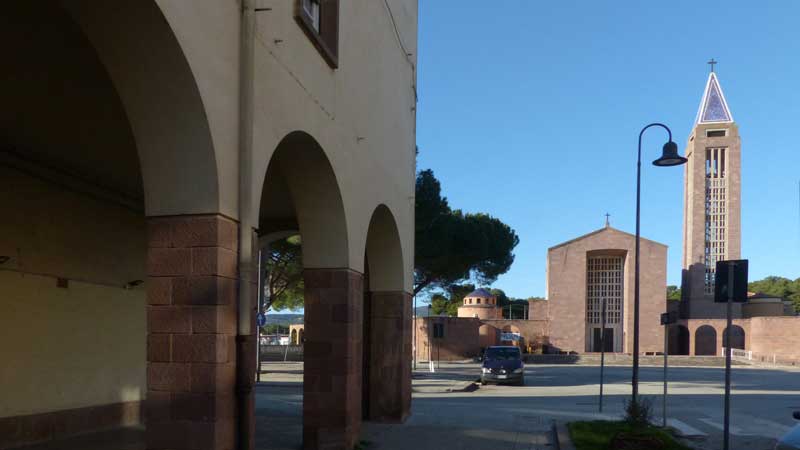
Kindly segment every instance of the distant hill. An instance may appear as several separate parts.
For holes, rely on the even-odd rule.
[[[417,317],[428,317],[429,314],[429,310],[428,305],[424,305],[416,307]]]
[[[274,324],[283,325],[300,324],[304,323],[304,314],[266,314],[266,324],[269,325]]]

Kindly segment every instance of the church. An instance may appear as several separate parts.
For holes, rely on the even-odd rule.
[[[667,329],[669,354],[677,355],[722,356],[724,347],[741,348],[748,359],[800,365],[800,319],[789,301],[750,292],[747,302],[734,304],[732,329],[726,331],[725,304],[713,302],[716,261],[741,258],[741,145],[739,130],[712,65],[685,150],[683,230],[681,301],[666,301],[667,245],[643,238],[640,243],[640,354],[663,353],[665,327],[659,323],[661,314],[669,311],[680,318]],[[633,346],[634,235],[612,227],[607,218],[605,227],[549,248],[546,267],[546,300],[530,300],[527,315],[520,319],[505,319],[493,296],[482,288],[466,296],[456,318],[441,317],[417,318],[415,326],[415,350],[417,359],[460,359],[476,356],[488,345],[518,345],[524,349],[546,353],[589,353],[601,351],[632,353]],[[605,328],[602,319],[603,302],[606,307]]]

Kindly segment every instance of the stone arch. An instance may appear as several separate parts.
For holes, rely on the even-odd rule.
[[[348,227],[339,182],[325,151],[314,137],[303,131],[293,131],[285,136],[277,145],[265,170],[258,210],[258,231],[260,244],[299,232],[303,266],[304,294],[304,335],[305,341],[303,356],[306,370],[303,385],[303,441],[319,442],[334,434],[340,447],[353,447],[360,426],[362,391],[362,340],[364,275],[353,270],[349,255]],[[325,405],[336,404],[343,406],[332,413]],[[345,386],[341,389],[330,389],[330,385]]]
[[[498,331],[495,327],[488,324],[482,324],[479,328],[479,344],[482,349],[491,346],[496,345],[498,337]]]
[[[296,131],[288,134],[280,141],[269,163],[264,179],[260,202],[258,228],[260,235],[275,235],[296,230],[301,234],[304,268],[349,268],[347,225],[341,193],[336,175],[323,149],[312,136],[302,131]]]
[[[300,328],[298,332],[298,345],[304,345],[304,328]]]
[[[66,0],[60,2],[91,43],[115,87],[124,108],[136,141],[143,179],[145,207],[148,216],[198,213],[235,212],[233,204],[223,205],[217,167],[217,157],[204,103],[194,75],[178,40],[169,23],[155,1],[96,2],[89,0]],[[236,192],[226,192],[224,196],[233,199]],[[39,11],[51,8],[39,3]]]
[[[201,93],[175,32],[154,0],[107,2],[84,0],[44,0],[35,4],[21,0],[5,2],[0,20],[0,44],[5,62],[0,91],[4,106],[0,114],[0,177],[20,190],[0,197],[1,210],[20,201],[47,212],[31,214],[16,208],[10,228],[27,229],[26,233],[0,233],[0,256],[9,246],[19,250],[11,264],[16,271],[38,273],[43,289],[32,284],[13,286],[20,299],[34,299],[46,312],[38,317],[86,331],[73,334],[49,327],[65,348],[82,350],[64,353],[58,358],[70,358],[58,379],[42,383],[29,376],[18,382],[38,386],[36,396],[25,398],[29,389],[18,389],[14,401],[25,405],[19,412],[0,386],[8,420],[34,410],[71,425],[60,432],[65,436],[123,424],[96,420],[100,407],[111,417],[133,417],[133,409],[154,389],[170,399],[170,392],[184,390],[165,380],[158,369],[171,364],[187,373],[195,355],[186,350],[195,338],[188,327],[188,308],[171,306],[181,292],[180,304],[199,304],[188,284],[194,234],[185,232],[193,227],[220,232],[215,236],[203,235],[206,250],[223,251],[216,238],[226,235],[225,253],[236,251],[236,225],[231,220],[205,217],[197,221],[180,215],[221,213],[222,207],[216,150]],[[231,333],[221,329],[225,314],[208,305],[204,333],[226,340]],[[205,305],[221,304],[227,285],[206,286]],[[172,354],[167,343],[173,333],[180,334],[183,355]],[[152,417],[169,422],[171,406],[167,399]],[[217,403],[224,410],[234,409],[229,394]],[[61,359],[40,354],[52,366],[61,364]],[[21,324],[28,325],[27,310],[15,317]],[[236,276],[235,263],[226,275],[230,281]],[[168,253],[182,255],[167,265]],[[97,378],[87,386],[85,371]],[[112,333],[104,324],[117,321]],[[168,214],[172,219],[145,219]],[[40,333],[39,342],[53,342]],[[7,176],[6,170],[16,173],[14,181]],[[147,434],[158,428],[147,423]],[[167,316],[181,319],[169,325]],[[71,311],[57,307],[69,302]],[[32,349],[16,344],[22,353]],[[93,342],[106,343],[94,349]],[[25,177],[24,186],[15,182]]]
[[[371,291],[390,291],[399,292],[404,290],[404,272],[402,246],[399,233],[394,216],[386,205],[381,204],[373,212],[367,235],[364,268],[368,267],[369,273],[369,287]]]
[[[714,327],[707,325],[702,325],[695,330],[695,356],[715,356],[717,353],[717,333]]]
[[[732,325],[731,329],[730,338],[730,348],[740,349],[745,350],[745,330],[741,326],[737,325]],[[727,326],[723,332],[723,340],[722,347],[729,348],[728,342],[729,336],[728,329]]]
[[[297,329],[292,329],[290,335],[290,344],[293,345],[297,345],[298,343],[298,334]]]
[[[363,389],[362,394],[362,414],[364,419],[386,421],[402,420],[410,410],[411,316],[411,295],[404,291],[404,264],[400,237],[394,216],[386,205],[381,204],[373,212],[367,232],[364,263],[365,271],[362,370]]]
[[[690,333],[687,327],[679,324],[680,325],[673,325],[669,327],[669,354],[674,355],[690,355]]]

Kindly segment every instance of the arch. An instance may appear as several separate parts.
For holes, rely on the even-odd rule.
[[[260,201],[258,227],[260,236],[292,230],[299,230],[302,240],[302,253],[305,268],[350,268],[348,253],[349,248],[345,212],[337,178],[323,149],[313,137],[302,131],[288,133],[279,143],[270,161],[264,178]]]
[[[15,208],[14,220],[6,223],[13,230],[27,228],[27,233],[3,233],[0,247],[12,246],[27,259],[25,266],[15,268],[45,275],[13,289],[19,298],[3,298],[3,303],[22,299],[46,310],[46,314],[31,315],[36,309],[20,310],[15,319],[24,327],[45,317],[52,323],[69,323],[86,331],[75,335],[50,326],[37,340],[25,339],[33,348],[15,344],[21,353],[63,368],[58,379],[43,383],[24,371],[40,372],[35,364],[21,363],[17,379],[6,384],[19,393],[13,400],[0,388],[7,414],[79,414],[80,409],[114,405],[124,396],[128,401],[143,401],[152,382],[146,369],[148,360],[164,362],[164,355],[148,351],[155,322],[147,305],[153,299],[151,286],[170,279],[173,274],[159,272],[150,261],[158,232],[147,234],[147,216],[220,213],[221,207],[217,160],[205,107],[194,76],[176,36],[158,5],[153,0],[106,2],[87,0],[44,0],[35,4],[25,1],[6,2],[0,20],[0,39],[5,65],[0,94],[5,106],[0,113],[0,177],[16,188],[0,199],[4,208],[20,202],[47,213],[43,215]],[[92,361],[59,360],[77,355],[64,351],[57,358],[35,347],[57,338],[65,347],[93,355]],[[88,433],[114,425],[114,421],[70,420],[76,424],[64,433]],[[49,276],[67,280],[68,289],[57,289]],[[206,217],[199,221],[236,229],[226,218],[224,225]],[[121,317],[114,332],[102,325]],[[90,386],[85,385],[86,373],[97,378]],[[28,386],[42,386],[32,398]],[[158,308],[162,313],[173,307],[162,304]],[[12,180],[5,171],[16,173]],[[24,441],[32,436],[16,436]]]
[[[298,334],[298,345],[303,345],[304,343],[304,329],[302,328],[300,328]]]
[[[502,332],[509,333],[516,333],[520,334],[520,341],[501,341],[501,345],[508,345],[523,346],[523,340],[520,330],[517,326],[513,325],[506,325],[502,328]]]
[[[374,211],[369,225],[366,243],[366,256],[365,267],[368,266],[369,278],[369,290],[374,291],[392,291],[399,292],[404,290],[404,277],[403,256],[400,236],[394,216],[386,205],[381,204]]]
[[[297,345],[298,341],[298,336],[297,329],[292,329],[290,333],[290,344],[293,345]]]
[[[730,344],[730,348],[741,349],[745,349],[745,331],[741,326],[737,325],[732,325],[731,329]],[[722,346],[728,348],[728,329],[726,328],[723,333],[723,342]]]
[[[673,325],[669,327],[669,348],[668,350],[670,355],[690,355],[690,333],[687,327],[683,325]]]
[[[717,333],[713,326],[707,325],[702,325],[695,330],[695,356],[713,356],[717,354]]]
[[[235,191],[224,194],[231,200],[227,206],[222,204],[217,159],[207,113],[196,80],[182,48],[168,21],[155,1],[96,2],[89,0],[70,0],[59,2],[51,0],[36,5],[37,14],[63,6],[92,45],[115,87],[124,108],[136,141],[144,188],[144,202],[147,216],[222,212],[234,215]]]
[[[482,324],[479,328],[479,344],[481,348],[485,348],[491,346],[496,345],[498,337],[498,332],[497,328],[487,324]]]

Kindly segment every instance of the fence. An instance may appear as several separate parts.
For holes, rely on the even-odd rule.
[[[260,358],[262,362],[289,361],[303,361],[303,345],[260,345]]]
[[[746,361],[752,364],[765,364],[778,365],[793,366],[800,365],[800,357],[775,354],[754,353],[753,351],[732,348],[731,351],[731,357],[733,360]],[[722,346],[721,356],[725,356],[726,348]]]

